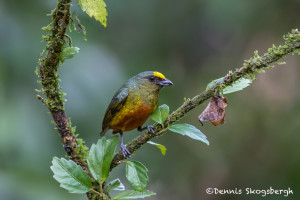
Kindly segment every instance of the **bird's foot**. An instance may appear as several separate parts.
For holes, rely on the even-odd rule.
[[[131,154],[128,149],[127,149],[125,145],[121,144],[121,150],[124,157],[125,158],[129,157],[130,153]]]
[[[147,126],[147,128],[148,132],[154,135],[156,135],[152,125],[151,125]]]
[[[143,131],[147,129],[150,134],[155,135],[156,135],[152,125],[148,125],[148,126],[142,128],[141,126],[136,129],[139,131]]]

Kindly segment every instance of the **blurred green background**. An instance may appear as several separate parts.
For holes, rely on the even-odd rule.
[[[208,82],[225,75],[228,70],[242,66],[243,60],[250,58],[255,50],[263,53],[274,43],[278,45],[283,43],[282,35],[294,28],[300,28],[300,0],[255,0],[249,1],[225,0],[153,0],[149,1],[133,0],[114,1],[107,1],[108,17],[108,27],[104,28],[97,22],[80,11],[76,5],[72,7],[87,30],[87,42],[83,42],[83,35],[75,32],[70,33],[74,46],[80,47],[80,53],[71,60],[67,60],[59,70],[62,81],[63,91],[67,93],[66,112],[89,147],[98,140],[102,121],[105,110],[116,90],[129,78],[142,71],[156,70],[161,72],[176,84],[163,90],[160,95],[160,104],[168,104],[172,111],[183,103],[185,97],[192,97],[204,90]],[[146,165],[149,170],[150,183],[148,188],[158,194],[152,198],[156,200],[262,199],[261,195],[246,195],[245,188],[262,189],[274,188],[279,189],[291,188],[294,194],[286,198],[281,195],[268,196],[267,199],[300,199],[300,159],[299,154],[300,130],[300,58],[296,55],[285,58],[287,64],[277,67],[257,76],[257,80],[247,90],[227,95],[229,105],[226,109],[226,124],[214,127],[208,122],[202,128],[197,118],[208,102],[191,111],[181,122],[187,122],[194,125],[207,135],[210,146],[170,132],[154,141],[165,145],[168,149],[166,156],[162,156],[157,148],[147,144],[131,158]],[[1,0],[0,6],[0,200],[21,200],[86,199],[85,195],[68,194],[53,178],[50,168],[52,158],[66,156],[60,140],[45,106],[37,100],[35,89],[41,88],[34,73],[40,53],[46,44],[40,41],[44,32],[40,29],[51,21],[46,15],[57,5],[55,0],[47,0],[7,1]],[[207,195],[205,191],[209,187],[223,189],[243,189],[244,195]],[[126,182],[124,164],[116,168],[113,177],[120,177],[126,188],[131,188]],[[127,143],[140,133],[133,131],[124,135]]]

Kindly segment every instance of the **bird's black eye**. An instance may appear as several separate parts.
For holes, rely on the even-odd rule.
[[[154,76],[150,76],[149,79],[150,81],[154,81],[155,79],[155,77]]]

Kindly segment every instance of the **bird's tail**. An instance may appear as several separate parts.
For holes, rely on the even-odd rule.
[[[100,136],[104,136],[107,131],[109,128],[108,127],[104,129],[103,129],[101,133],[100,131]]]

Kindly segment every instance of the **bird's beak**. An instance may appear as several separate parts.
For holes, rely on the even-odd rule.
[[[166,79],[163,80],[158,82],[157,85],[162,86],[169,86],[174,84],[170,81],[171,80]]]

